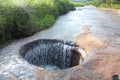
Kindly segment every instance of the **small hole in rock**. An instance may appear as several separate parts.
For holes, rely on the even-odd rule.
[[[29,43],[25,45],[20,49],[20,53],[19,53],[21,57],[25,59],[25,60],[31,64],[41,67],[45,69],[51,70],[55,70],[64,69],[79,65],[80,62],[83,58],[79,49],[81,49],[76,43],[69,41],[56,40],[48,39],[39,39],[41,40],[34,41]]]

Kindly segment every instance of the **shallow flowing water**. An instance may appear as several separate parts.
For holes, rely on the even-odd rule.
[[[103,39],[105,39],[104,35],[105,36],[112,36],[112,37],[108,39],[107,38],[108,42],[111,38],[115,38],[113,36],[120,36],[120,15],[119,10],[113,11],[100,10],[95,8],[91,6],[86,6],[84,7],[77,7],[75,11],[71,11],[68,13],[64,15],[59,17],[56,21],[54,25],[50,28],[37,33],[30,37],[18,40],[16,40],[13,42],[7,45],[3,48],[0,49],[0,74],[2,74],[4,72],[8,72],[12,69],[16,68],[16,64],[18,67],[18,63],[19,65],[23,65],[23,63],[18,60],[19,57],[17,56],[21,47],[26,44],[35,40],[42,39],[61,39],[67,41],[75,41],[75,38],[77,34],[84,33],[89,33],[93,32],[99,37]],[[90,28],[90,29],[88,28],[84,30],[82,28],[85,26],[89,26]],[[104,32],[104,30],[110,30],[110,33],[109,31]],[[98,38],[94,38],[98,41],[99,41]],[[52,65],[49,65],[45,67],[49,67]],[[90,77],[91,79],[91,80],[95,80],[97,79],[93,79]],[[84,39],[88,39],[90,37],[88,37]],[[99,33],[102,33],[100,36]],[[17,59],[18,61],[15,60]],[[84,41],[83,39],[82,41]],[[55,67],[56,69],[56,66]]]
[[[13,42],[9,45],[7,46],[3,49],[2,49],[1,53],[5,54],[6,53],[14,53],[18,52],[18,51],[22,45],[23,45],[29,42],[39,39],[60,39],[64,40],[73,41],[75,40],[75,36],[77,33],[81,33],[82,32],[81,27],[86,26],[84,25],[89,25],[97,27],[99,26],[100,27],[110,27],[116,29],[118,29],[119,31],[120,27],[119,29],[120,23],[120,18],[119,14],[118,14],[114,12],[101,11],[96,9],[96,8],[90,6],[86,6],[84,7],[80,7],[76,10],[75,11],[71,11],[65,15],[59,17],[54,25],[50,28],[42,31],[33,35],[33,36],[19,40],[17,40]]]
[[[82,50],[77,44],[73,42],[69,42],[57,40],[51,39],[39,39],[41,40],[34,41],[25,45],[21,48],[20,53],[19,53],[22,58],[23,58],[31,64],[44,68],[50,70],[54,70],[65,69],[75,66],[79,65],[79,64],[82,59],[82,55],[80,50],[79,52],[80,48]]]

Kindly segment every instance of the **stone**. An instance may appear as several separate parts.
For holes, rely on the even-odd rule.
[[[27,44],[23,46],[24,47],[20,50],[20,54],[21,56],[22,57],[31,64],[41,67],[45,69],[53,70],[54,68],[54,70],[70,68],[71,67],[79,65],[80,60],[83,60],[83,58],[80,50],[78,49],[81,49],[79,45],[74,42],[70,42],[69,40],[69,42],[60,40],[56,40],[52,39],[54,40],[44,39],[39,39],[41,40],[34,41]]]

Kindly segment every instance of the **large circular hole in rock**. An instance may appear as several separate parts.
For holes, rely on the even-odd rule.
[[[44,68],[50,70],[55,70],[64,69],[79,65],[79,62],[83,59],[80,51],[82,49],[77,44],[73,42],[69,42],[60,40],[52,40],[46,39],[42,39],[40,40],[34,41],[25,45],[21,48],[20,53],[21,57],[22,57],[31,64]]]

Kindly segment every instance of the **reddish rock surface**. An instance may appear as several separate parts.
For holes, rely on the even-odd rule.
[[[1,49],[0,50],[0,80],[112,80],[112,76],[115,74],[119,76],[120,79],[120,10],[109,11],[103,10],[99,10],[93,7],[89,6],[84,6],[86,7],[79,7],[78,10],[69,12],[69,13],[58,18],[56,22],[52,27],[48,29],[38,33],[30,37],[19,40],[17,40],[7,45]],[[37,67],[27,63],[25,60],[18,55],[19,51],[22,45],[27,44],[27,43],[38,39],[46,39],[44,38],[51,39],[58,39],[76,41],[79,45],[85,49],[88,54],[84,54],[84,62],[80,65],[76,66],[72,68],[60,70],[56,70],[52,71]]]
[[[97,31],[91,30],[91,33],[86,33],[86,30],[85,33],[80,34],[76,36],[76,40],[78,43],[79,44],[86,49],[89,53],[88,55],[92,55],[89,57],[88,58],[83,65],[84,69],[89,69],[93,71],[96,75],[99,75],[103,77],[103,79],[101,80],[112,80],[112,76],[114,75],[118,75],[119,77],[120,73],[120,69],[119,71],[120,67],[120,36],[116,34],[118,34],[115,29],[113,30],[112,28],[98,27],[98,30],[97,28],[95,29],[99,31]],[[90,36],[92,35],[97,35],[95,36]],[[102,35],[102,39],[101,37]],[[92,30],[92,27],[91,28]],[[85,36],[82,36],[83,35]],[[92,53],[94,54],[91,54]]]

